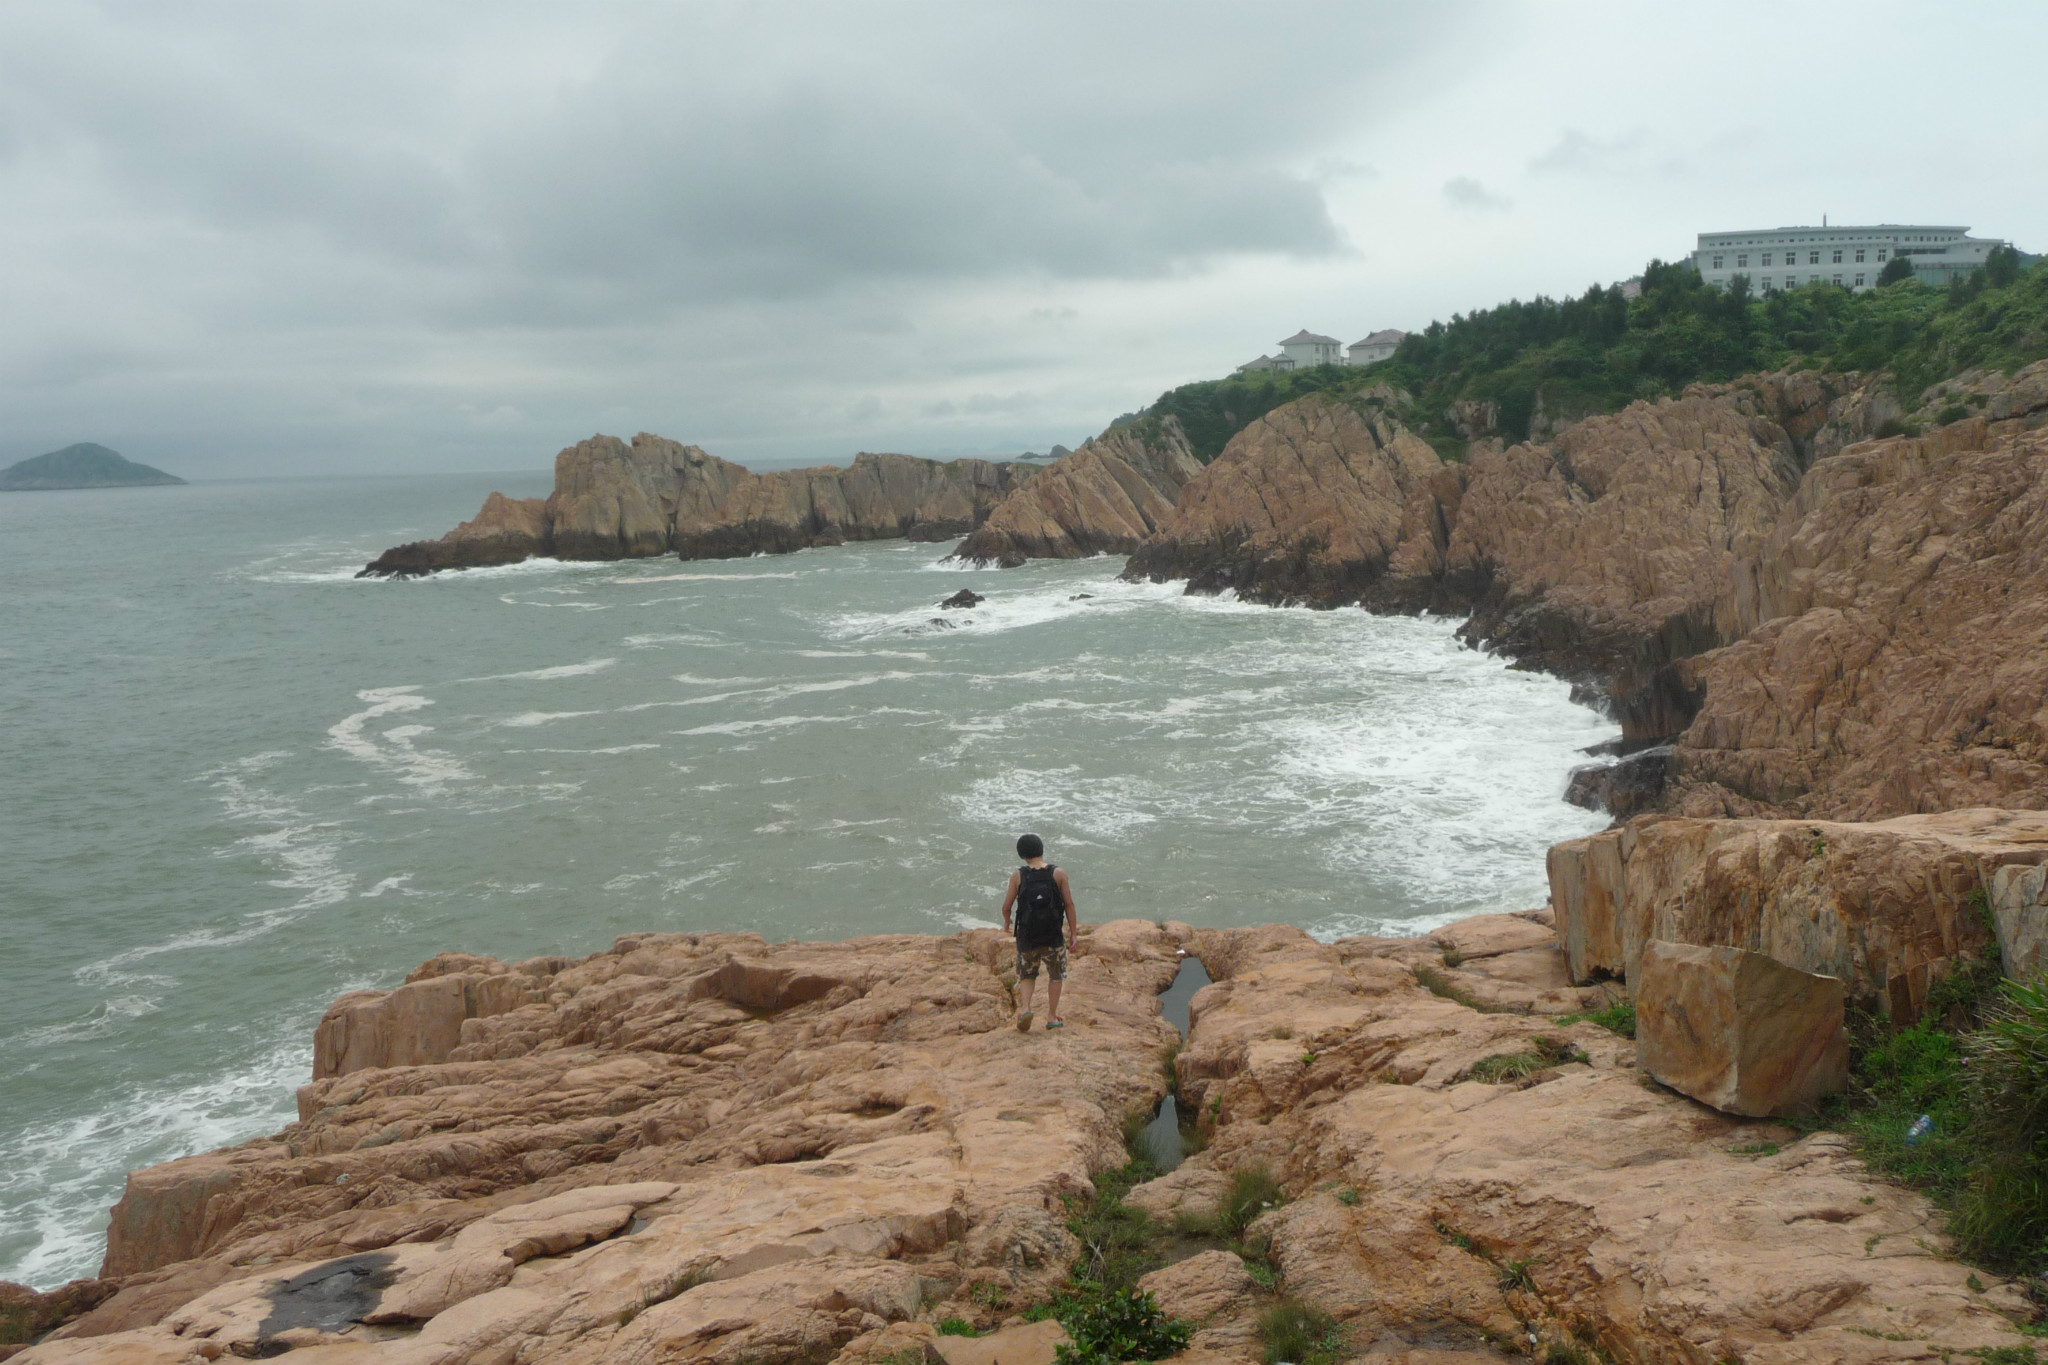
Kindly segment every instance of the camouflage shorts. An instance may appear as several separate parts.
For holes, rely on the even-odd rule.
[[[1066,974],[1067,952],[1065,946],[1057,945],[1049,947],[1018,949],[1016,963],[1017,976],[1021,980],[1036,980],[1042,965],[1051,981],[1063,981]]]

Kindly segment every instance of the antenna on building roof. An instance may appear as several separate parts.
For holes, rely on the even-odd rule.
[[[1823,227],[1827,226],[1827,215],[1824,211],[1823,218]]]

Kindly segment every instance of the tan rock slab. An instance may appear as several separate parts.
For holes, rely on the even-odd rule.
[[[1763,955],[1735,948],[1691,946],[1652,940],[1645,948],[1636,994],[1638,1063],[1659,1082],[1727,1113],[1758,1117],[1810,1112],[1847,1083],[1848,1052],[1842,983],[1836,978],[1805,973]]]
[[[1610,975],[1634,980],[1643,946],[1652,939],[1755,950],[1802,971],[1840,978],[1850,998],[1886,1010],[1905,1023],[1915,1018],[1931,981],[1988,950],[1993,932],[1980,907],[2000,867],[2048,864],[2048,812],[1978,808],[1867,823],[1641,816],[1623,828],[1553,846],[1548,865],[1558,938],[1575,981]]]
[[[1999,868],[1992,876],[1990,901],[2005,975],[2026,982],[2037,978],[2048,968],[2048,865],[2025,866],[2014,864]]]
[[[1152,1292],[1162,1311],[1200,1325],[1241,1308],[1258,1289],[1242,1259],[1233,1252],[1213,1249],[1149,1273],[1139,1280],[1139,1288]]]
[[[931,1342],[930,1353],[946,1365],[1053,1365],[1058,1346],[1073,1344],[1071,1338],[1056,1320],[1048,1320],[1005,1328],[974,1338],[939,1334]]]

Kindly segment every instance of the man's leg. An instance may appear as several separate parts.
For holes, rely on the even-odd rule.
[[[1018,1011],[1019,1017],[1032,1011],[1032,1003],[1036,981],[1036,976],[1022,978],[1019,983],[1019,1004]],[[1055,1007],[1057,1000],[1056,988],[1051,997]]]
[[[1049,1021],[1057,1021],[1061,1019],[1059,1005],[1062,991],[1063,979],[1058,977],[1050,977],[1048,984],[1048,1015]]]

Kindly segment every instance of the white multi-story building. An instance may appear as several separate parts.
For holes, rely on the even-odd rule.
[[[1312,333],[1304,329],[1278,343],[1282,354],[1298,368],[1322,364],[1342,364],[1342,344],[1336,338]]]
[[[1237,367],[1238,372],[1286,371],[1323,364],[1370,364],[1392,355],[1407,334],[1394,328],[1378,331],[1348,347],[1348,358],[1342,345],[1336,338],[1312,333],[1305,329],[1280,342],[1280,353],[1270,356],[1261,356]]]
[[[1347,349],[1347,363],[1354,366],[1371,364],[1391,357],[1408,334],[1398,329],[1381,329],[1350,345]]]
[[[1971,238],[1967,226],[1883,225],[1795,227],[1700,234],[1692,260],[1705,282],[1723,288],[1737,275],[1746,275],[1754,290],[1778,290],[1806,284],[1828,283],[1855,291],[1872,288],[1889,261],[1899,256],[1911,260],[1916,277],[1924,283],[1943,285],[1983,267],[1991,248],[2006,245],[2002,240]]]

